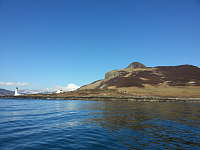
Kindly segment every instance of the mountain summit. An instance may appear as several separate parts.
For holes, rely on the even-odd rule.
[[[148,68],[146,66],[138,62],[134,62],[132,63],[127,67],[123,70],[130,71],[136,68]]]
[[[137,62],[134,62],[124,69],[121,69],[110,71],[105,74],[105,78],[103,80],[99,80],[87,85],[81,87],[79,90],[83,90],[102,89],[106,88],[109,89],[132,88],[141,88],[158,87],[189,86],[200,86],[200,68],[197,67],[192,65],[167,66],[147,67],[141,63]]]

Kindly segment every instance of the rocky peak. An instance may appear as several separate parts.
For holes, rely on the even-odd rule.
[[[130,71],[135,68],[148,68],[146,66],[141,63],[137,62],[134,62],[132,63],[127,67],[123,70]]]
[[[117,76],[124,76],[130,72],[128,71],[131,71],[136,68],[142,68],[143,69],[148,68],[146,66],[138,62],[134,62],[132,63],[127,67],[124,69],[115,70],[107,72],[105,75],[105,79],[109,79]]]

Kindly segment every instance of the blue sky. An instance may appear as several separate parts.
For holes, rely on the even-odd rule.
[[[66,87],[70,84],[74,84],[80,86],[91,83],[96,80],[103,79],[106,72],[116,69],[121,69],[126,67],[133,62],[138,62],[142,63],[148,67],[161,66],[170,66],[186,64],[190,64],[200,67],[200,0],[93,0],[0,0],[0,88],[12,90],[17,86],[21,89],[54,89],[58,87]]]

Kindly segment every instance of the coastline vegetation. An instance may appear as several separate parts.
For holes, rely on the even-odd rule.
[[[170,98],[168,97],[177,98],[200,98],[200,86],[191,86],[173,87],[164,87],[164,88],[149,86],[151,87],[145,88],[119,88],[118,90],[121,92],[126,91],[127,94],[140,95],[156,97],[163,97]]]
[[[90,90],[86,90],[82,91],[80,90],[61,93],[43,94],[32,94],[28,95],[12,96],[14,95],[8,96],[0,96],[0,98],[23,99],[42,99],[63,100],[84,100],[105,101],[129,101],[150,102],[200,102],[200,87],[184,88],[178,87],[180,88],[175,87],[177,88],[167,88],[163,89],[157,88],[145,89],[147,88],[129,89],[122,88],[117,90],[116,89]]]

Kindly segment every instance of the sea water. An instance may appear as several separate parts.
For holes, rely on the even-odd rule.
[[[71,149],[69,150],[77,149],[86,150],[125,149],[200,149],[200,103],[185,103],[151,102],[112,101],[91,101],[69,100],[55,100],[5,99],[0,99],[0,150],[45,150],[49,149],[54,150]]]

